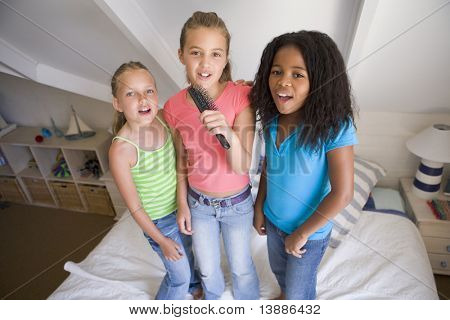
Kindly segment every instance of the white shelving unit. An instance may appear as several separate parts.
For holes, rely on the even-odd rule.
[[[122,197],[114,181],[114,180],[110,171],[108,171],[103,175],[101,179],[105,184],[114,207],[114,209],[116,213],[116,218],[118,221],[121,217],[128,209],[125,202]]]
[[[41,143],[35,142],[35,137],[40,134],[40,128],[26,127],[19,127],[0,138],[0,148],[7,161],[6,165],[0,167],[0,177],[1,181],[0,194],[3,200],[15,202],[21,202],[36,205],[65,208],[75,210],[115,216],[114,208],[108,193],[105,182],[101,178],[108,170],[108,160],[107,156],[112,136],[106,131],[99,131],[92,137],[72,141],[54,136],[45,139]],[[80,170],[87,160],[98,160],[100,171],[100,177],[81,177]],[[53,173],[52,169],[57,161],[58,154],[62,154],[67,164],[71,176],[63,177],[56,177]]]

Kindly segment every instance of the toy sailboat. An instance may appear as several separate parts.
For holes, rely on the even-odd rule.
[[[70,117],[69,127],[64,137],[68,140],[77,140],[87,138],[95,135],[97,133],[84,123],[75,111],[73,107],[74,106],[71,106],[72,112],[71,119]]]

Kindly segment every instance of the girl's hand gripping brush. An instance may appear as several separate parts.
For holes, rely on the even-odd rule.
[[[188,88],[188,92],[192,98],[195,104],[201,113],[206,110],[217,110],[217,108],[213,101],[209,96],[207,92],[203,87],[192,85]],[[228,149],[230,148],[230,145],[223,134],[216,134],[216,137],[219,141],[223,148]]]

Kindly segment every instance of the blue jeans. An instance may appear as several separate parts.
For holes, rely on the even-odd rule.
[[[275,275],[282,292],[285,293],[287,300],[312,300],[316,299],[316,293],[317,271],[329,241],[331,232],[323,239],[313,240],[308,240],[303,248],[307,250],[302,256],[302,258],[298,258],[290,254],[287,254],[285,250],[285,238],[289,235],[282,231],[272,224],[266,216],[266,223],[267,241],[269,261],[272,271]]]
[[[170,261],[165,258],[159,245],[150,237],[144,231],[144,234],[154,251],[158,254],[162,261],[167,272],[161,283],[160,287],[156,296],[155,300],[183,300],[188,292],[192,293],[195,289],[200,287],[200,279],[198,274],[194,267],[194,257],[192,251],[192,242],[191,237],[180,233],[176,221],[176,211],[160,219],[153,220],[153,222],[162,234],[180,244],[182,251],[182,258],[176,261]]]
[[[225,288],[224,276],[221,267],[221,255],[220,234],[222,233],[224,247],[231,271],[233,292],[234,299],[259,299],[259,282],[251,255],[250,244],[253,216],[253,202],[251,194],[243,201],[235,205],[231,205],[230,199],[244,192],[247,188],[240,193],[227,198],[213,198],[203,195],[197,200],[188,194],[188,203],[190,208],[193,233],[193,246],[200,272],[203,287],[205,294],[205,299],[211,300],[220,298]],[[207,199],[211,202],[225,200],[229,206],[223,207],[216,205],[208,206],[204,204],[203,199]],[[197,194],[201,193],[192,188]]]

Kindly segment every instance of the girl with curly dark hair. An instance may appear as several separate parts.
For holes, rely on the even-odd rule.
[[[269,261],[281,289],[280,299],[316,299],[317,269],[328,244],[332,227],[331,219],[353,199],[353,145],[357,143],[349,84],[343,59],[334,41],[328,35],[314,31],[301,31],[282,35],[273,39],[265,48],[250,96],[251,103],[256,109],[258,117],[261,121],[266,143],[266,155],[255,205],[254,227],[260,235],[267,234]]]

